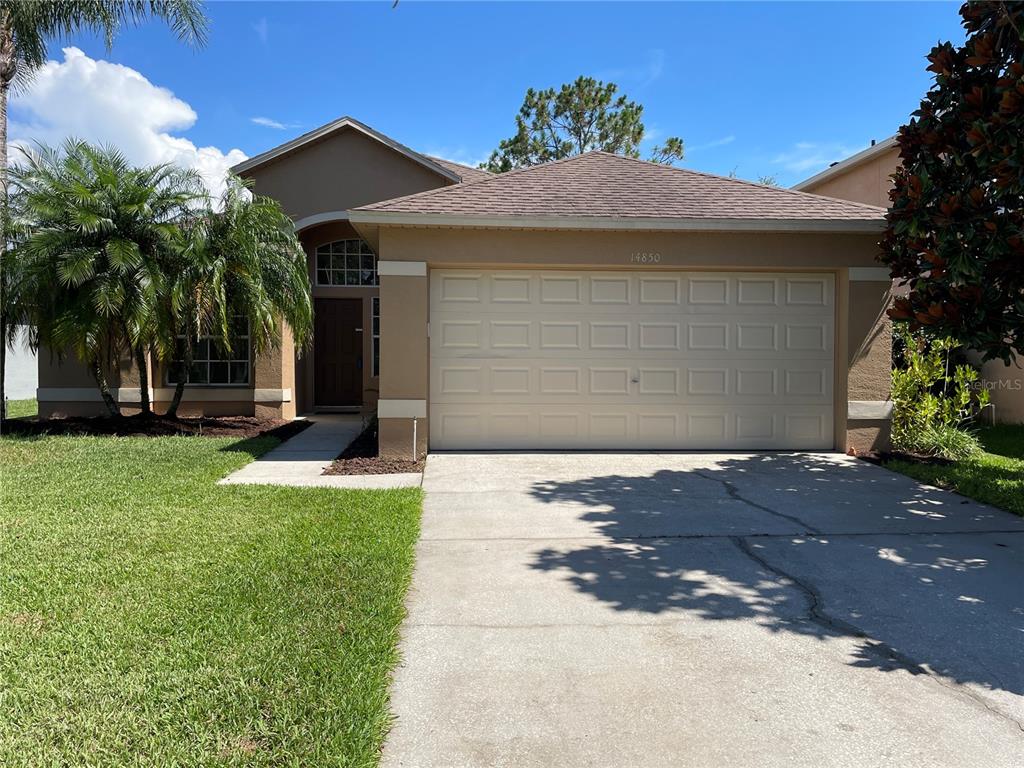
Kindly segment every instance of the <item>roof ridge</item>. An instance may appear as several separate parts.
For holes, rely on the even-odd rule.
[[[676,166],[624,155],[620,155],[602,150],[595,150],[587,154],[600,153],[646,165],[683,173],[739,184],[754,188],[786,193],[803,198],[824,198],[849,205],[861,207],[877,211],[887,209],[868,204],[800,191],[785,187],[762,184],[745,179],[706,172],[688,168],[681,168]]]

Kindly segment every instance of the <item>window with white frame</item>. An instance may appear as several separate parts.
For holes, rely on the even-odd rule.
[[[192,363],[185,372],[185,383],[189,385],[244,386],[250,383],[251,369],[249,324],[243,316],[234,320],[230,329],[230,349],[225,348],[220,342],[218,337],[203,336],[193,343]],[[169,367],[167,374],[167,384],[172,385],[177,383],[176,373],[184,359],[185,337],[179,337],[175,359]]]
[[[345,239],[318,246],[315,251],[316,271],[316,284],[323,286],[376,286],[378,282],[376,263],[376,257],[368,245],[360,239]]]
[[[379,297],[372,297],[372,376],[379,376],[380,346],[380,301]]]

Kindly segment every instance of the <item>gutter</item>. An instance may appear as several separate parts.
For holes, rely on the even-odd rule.
[[[711,232],[787,232],[864,234],[869,233],[880,233],[886,228],[882,210],[877,219],[703,219],[616,217],[516,216],[482,216],[394,212],[353,209],[348,212],[350,222],[354,225],[514,229]]]

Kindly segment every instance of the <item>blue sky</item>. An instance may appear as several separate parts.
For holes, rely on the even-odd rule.
[[[155,23],[122,33],[110,51],[90,36],[52,44],[50,57],[70,68],[61,49],[71,45],[81,50],[75,77],[66,76],[62,90],[49,81],[62,71],[56,63],[12,109],[12,136],[51,141],[65,133],[130,144],[139,160],[152,160],[146,153],[179,153],[185,163],[225,164],[259,152],[346,113],[416,149],[466,162],[478,162],[509,134],[526,88],[558,85],[582,74],[612,81],[645,107],[644,121],[653,138],[679,134],[687,144],[686,167],[749,178],[770,174],[789,185],[897,130],[930,85],[924,56],[938,39],[963,40],[955,3],[433,3],[404,0],[393,10],[390,2],[336,3],[217,2],[207,5],[212,27],[208,46],[199,52],[180,46],[166,29]],[[260,117],[285,127],[255,124]],[[146,89],[126,67],[149,82]],[[103,98],[84,99],[91,88]]]

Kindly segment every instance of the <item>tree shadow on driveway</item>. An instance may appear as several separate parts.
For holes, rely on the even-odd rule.
[[[611,475],[533,484],[533,498],[575,510],[598,531],[601,538],[550,546],[536,553],[531,568],[560,575],[578,590],[614,610],[687,616],[715,622],[749,620],[769,630],[823,638],[841,636],[857,641],[850,665],[886,671],[930,672],[990,691],[1020,719],[1024,690],[1024,528],[1018,518],[918,484],[877,467],[858,462],[836,462],[824,456],[763,454],[713,457],[680,469],[662,469],[650,475]],[[708,520],[746,515],[746,522],[736,532],[724,518],[714,531]]]

